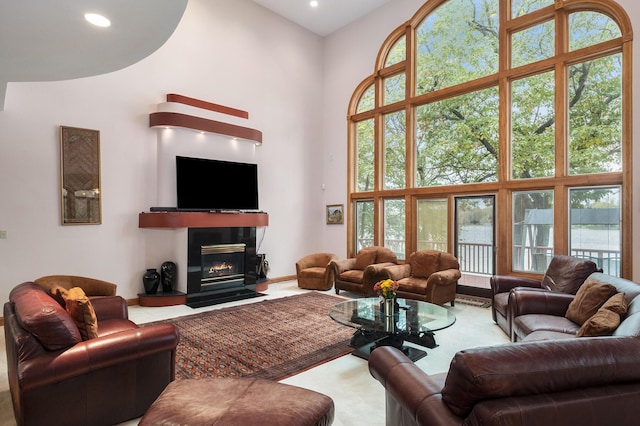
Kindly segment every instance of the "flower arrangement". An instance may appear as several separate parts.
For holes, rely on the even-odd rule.
[[[385,299],[392,299],[396,297],[396,291],[399,287],[398,282],[390,279],[386,279],[378,282],[374,285],[374,291],[378,292],[379,296]]]

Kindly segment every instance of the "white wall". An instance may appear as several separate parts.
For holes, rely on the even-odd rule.
[[[191,0],[180,24],[165,45],[145,59],[125,69],[101,76],[67,81],[36,83],[9,83],[4,110],[0,115],[0,230],[8,230],[8,239],[0,241],[0,299],[7,300],[10,289],[21,282],[50,274],[84,275],[118,283],[118,294],[130,299],[143,290],[141,278],[145,270],[180,255],[184,231],[138,229],[138,213],[167,201],[166,191],[157,184],[172,179],[159,155],[158,130],[148,128],[148,116],[169,93],[176,93],[248,111],[252,128],[263,131],[263,145],[256,148],[248,143],[176,129],[174,144],[162,149],[172,152],[186,150],[197,156],[255,162],[259,163],[260,207],[271,215],[261,251],[268,255],[274,277],[295,274],[295,261],[304,254],[322,249],[322,226],[311,226],[323,216],[320,185],[322,169],[318,159],[321,145],[322,71],[322,39],[247,0]],[[103,219],[102,225],[60,226],[58,125],[97,129],[101,132]]]

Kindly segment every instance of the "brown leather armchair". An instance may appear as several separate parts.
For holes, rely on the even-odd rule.
[[[429,375],[420,369],[399,350],[390,346],[380,346],[373,351],[368,360],[370,373],[386,388],[386,424],[396,426],[419,425],[500,425],[555,426],[574,425],[589,426],[612,425],[622,426],[639,424],[640,406],[637,402],[640,397],[640,339],[633,337],[591,337],[574,339],[520,343],[470,349],[458,352],[452,360],[448,373]]]
[[[358,253],[355,258],[351,258],[342,260],[334,260],[329,263],[335,280],[335,291],[337,295],[341,289],[361,294],[367,296],[375,295],[373,288],[376,282],[387,278],[384,268],[398,263],[396,255],[390,249],[379,246],[374,246],[361,249]]]
[[[433,250],[416,251],[411,254],[407,264],[385,267],[384,270],[389,278],[398,282],[399,287],[396,293],[398,297],[419,300],[440,305],[449,302],[454,306],[457,287],[457,283],[461,276],[458,259],[449,253]]]
[[[508,336],[512,336],[512,326],[509,311],[509,292],[516,287],[525,287],[538,289],[538,291],[548,291],[575,294],[582,284],[590,274],[598,270],[597,265],[589,260],[563,255],[555,255],[552,259],[542,280],[513,276],[505,276],[495,275],[490,278],[490,284],[492,291],[492,314],[494,322],[499,325]]]
[[[175,376],[175,352],[179,337],[177,330],[171,323],[140,328],[129,320],[126,301],[118,296],[104,296],[90,299],[97,318],[97,337],[84,341],[73,317],[38,284],[27,282],[17,286],[10,292],[9,301],[4,304],[4,330],[6,346],[8,380],[17,425],[112,425],[142,416],[148,408]]]
[[[74,287],[81,287],[88,297],[97,296],[115,296],[116,294],[117,285],[112,283],[92,278],[78,276],[62,275],[52,275],[41,277],[35,280],[35,283],[43,287],[45,290],[50,291],[52,287],[59,286],[68,290]]]
[[[332,253],[318,253],[307,255],[296,262],[296,268],[298,287],[306,289],[325,290],[330,290],[333,286],[333,275],[332,270],[329,266],[330,261],[338,259],[336,255]]]

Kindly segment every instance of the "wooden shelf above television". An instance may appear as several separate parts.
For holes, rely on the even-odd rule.
[[[246,119],[250,118],[248,112],[218,104],[213,103],[177,94],[166,94],[166,103],[161,107],[171,109],[177,105],[186,105],[197,109],[214,112],[223,116],[223,121],[204,117],[197,115],[193,115],[191,112],[185,113],[174,111],[162,111],[154,112],[149,114],[149,128],[177,127],[191,129],[203,132],[207,132],[231,137],[248,141],[258,145],[262,145],[262,132],[258,130],[228,121],[230,116],[235,118]]]
[[[235,227],[263,227],[268,226],[268,213],[219,213],[197,212],[141,212],[139,215],[139,228],[180,228]]]

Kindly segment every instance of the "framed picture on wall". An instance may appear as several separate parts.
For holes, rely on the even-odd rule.
[[[101,224],[101,194],[100,171],[100,132],[97,130],[60,126],[61,188],[62,225],[91,224]]]
[[[326,224],[343,224],[344,220],[344,205],[341,204],[337,205],[326,205]]]

